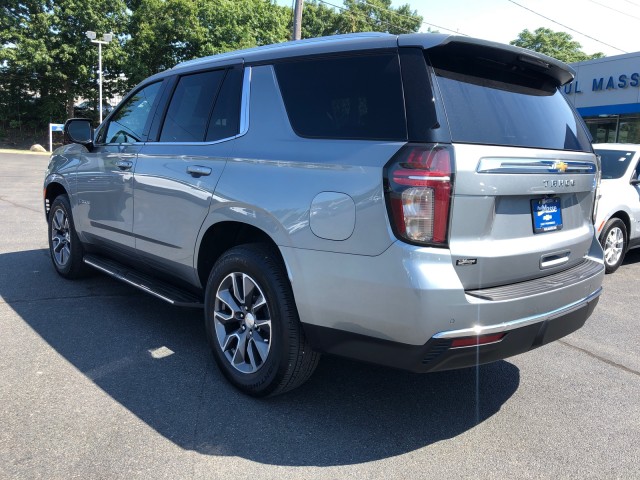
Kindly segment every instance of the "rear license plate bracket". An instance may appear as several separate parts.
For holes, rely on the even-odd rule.
[[[561,205],[561,201],[559,197],[544,197],[546,198],[535,199],[531,200],[531,208],[534,234],[543,233],[561,230],[563,226]]]

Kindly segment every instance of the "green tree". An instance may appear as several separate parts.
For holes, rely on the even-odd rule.
[[[0,83],[0,90],[12,97],[15,93],[42,120],[58,120],[67,116],[73,116],[73,108],[76,97],[96,98],[97,47],[86,38],[85,31],[92,30],[102,33],[114,32],[118,34],[118,27],[126,23],[125,3],[120,0],[45,0],[43,1],[3,2],[0,6],[1,29],[0,36],[0,72],[4,80]],[[103,69],[107,78],[117,78],[122,65],[122,51],[118,37],[108,47],[103,49]],[[104,83],[107,94],[118,88],[117,83]]]
[[[302,15],[301,34],[301,38],[312,38],[324,36],[328,36],[345,33],[341,31],[340,11],[323,3],[313,0],[305,1]]]
[[[242,48],[247,48],[283,42],[289,39],[290,33],[289,23],[291,16],[291,8],[277,5],[274,0],[204,0],[199,15],[200,21],[206,31],[205,42],[198,55],[210,55]]]
[[[411,33],[417,32],[421,27],[423,18],[407,4],[396,8],[391,6],[391,0],[345,0],[340,8],[333,8],[318,0],[305,1],[303,12],[302,29],[302,37],[307,38],[330,35],[371,31],[386,32],[394,34]]]
[[[22,124],[25,119],[44,130],[49,121],[58,121],[73,115],[73,104],[80,98],[91,99],[97,107],[97,46],[86,39],[85,32],[114,33],[114,40],[103,48],[104,95],[106,99],[117,93],[122,93],[146,77],[171,67],[182,61],[232,50],[282,42],[290,39],[292,14],[291,7],[277,5],[276,0],[3,0],[0,4],[0,126]],[[419,31],[423,19],[407,5],[393,8],[390,0],[345,0],[338,9],[317,0],[308,0],[304,6],[302,31],[305,38],[363,31],[378,31],[399,34]]]
[[[126,74],[130,85],[134,85],[146,77],[172,67],[178,62],[196,57],[201,45],[204,41],[205,32],[199,22],[197,4],[190,0],[138,0],[135,11],[132,11],[127,30],[129,36],[126,46],[127,55]]]
[[[520,47],[525,48],[553,57],[566,63],[576,62],[604,57],[604,54],[600,52],[590,55],[583,52],[581,44],[573,39],[571,35],[565,32],[556,32],[547,28],[539,28],[532,32],[526,29],[519,34],[517,39],[510,42],[513,45]]]
[[[345,9],[341,15],[341,30],[345,33],[368,31],[388,32],[394,34],[414,33],[419,30],[422,23],[422,17],[410,9],[409,5],[404,5],[397,8],[391,8],[391,0],[344,0]]]
[[[172,67],[178,63],[183,61],[236,49],[246,48],[285,41],[289,35],[288,24],[292,9],[276,5],[273,0],[136,0],[135,5],[136,9],[132,12],[129,27],[130,40],[125,44],[128,54],[127,75],[130,84],[134,84],[150,75]]]

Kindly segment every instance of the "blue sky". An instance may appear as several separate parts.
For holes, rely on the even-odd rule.
[[[640,51],[640,0],[443,0],[418,0],[398,1],[394,0],[392,5],[397,6],[407,3],[422,16],[425,22],[440,26],[440,33],[450,33],[448,29],[475,37],[506,43],[515,39],[520,32],[526,28],[532,31],[540,27],[547,27],[557,31],[565,31],[581,44],[586,53],[604,52],[607,56]],[[276,0],[283,5],[292,5],[292,0]],[[563,25],[545,19],[526,9],[532,10]],[[330,4],[343,5],[342,0],[327,0]],[[429,26],[425,23],[421,30],[426,31]]]

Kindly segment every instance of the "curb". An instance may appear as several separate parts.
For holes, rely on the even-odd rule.
[[[32,155],[49,156],[52,154],[49,152],[35,152],[28,150],[6,149],[4,149],[0,148],[0,153],[9,154],[17,154]]]

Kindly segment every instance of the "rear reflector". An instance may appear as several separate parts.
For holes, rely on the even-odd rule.
[[[451,348],[465,347],[482,345],[486,344],[493,343],[500,341],[505,335],[505,333],[501,333],[497,334],[491,334],[468,337],[457,338],[453,340],[451,344]]]

